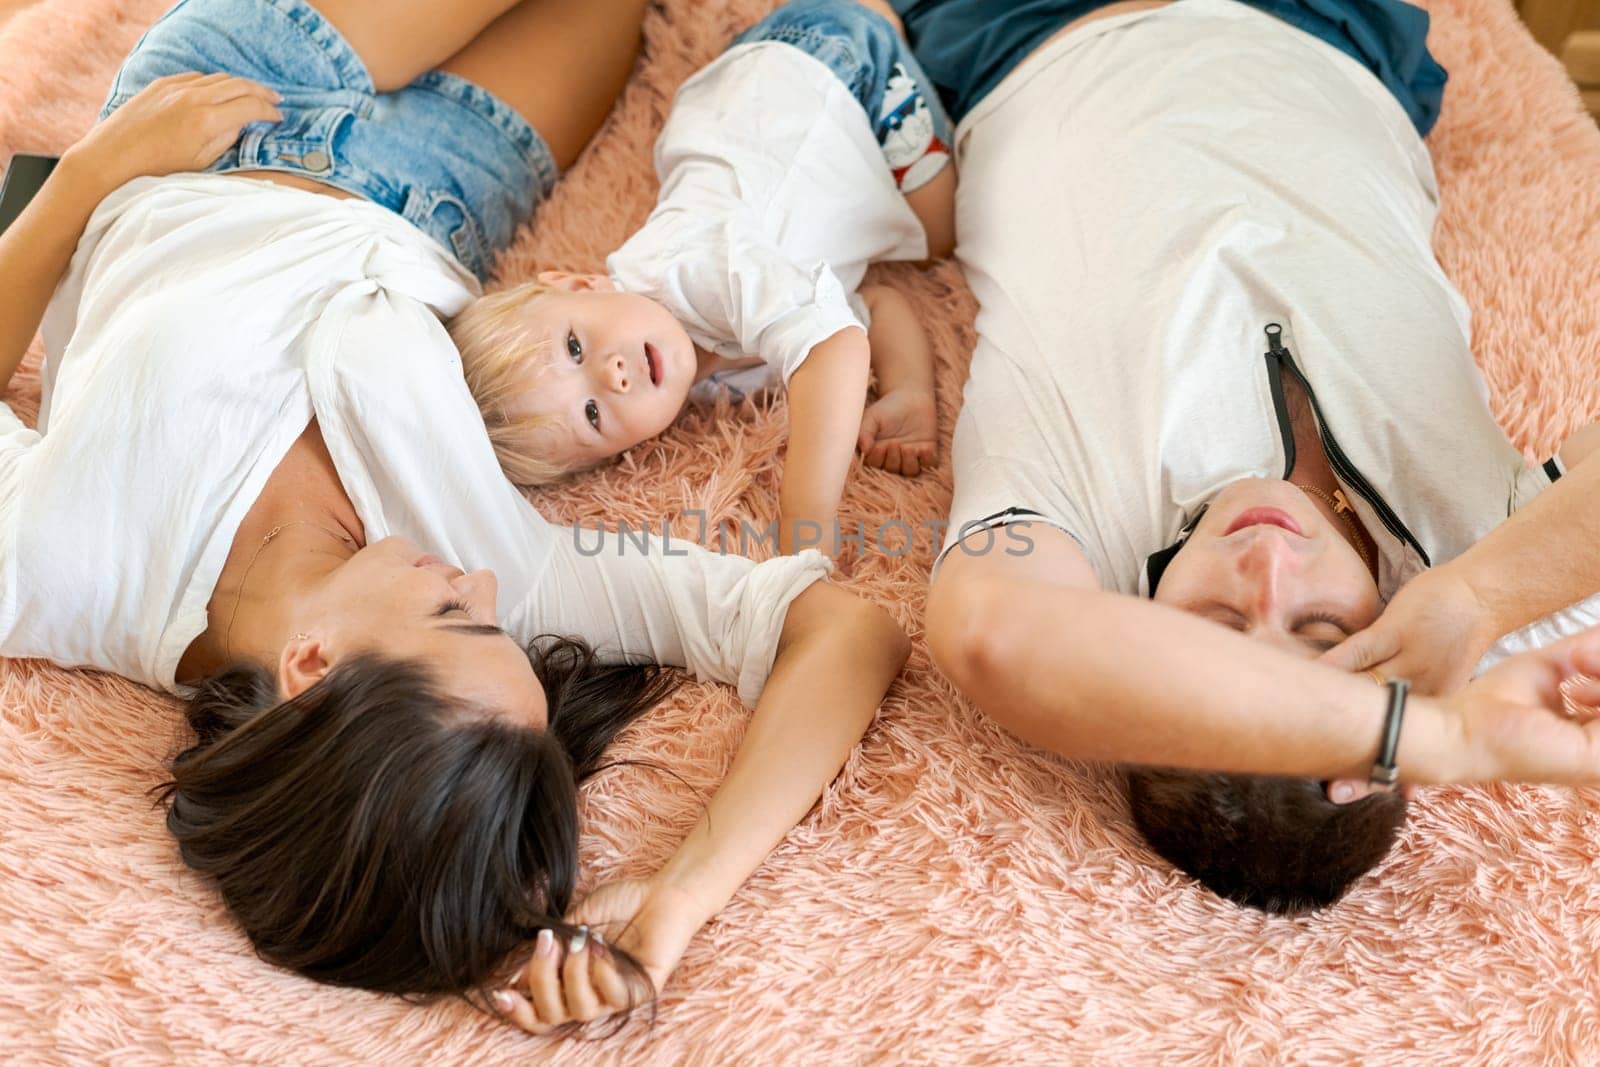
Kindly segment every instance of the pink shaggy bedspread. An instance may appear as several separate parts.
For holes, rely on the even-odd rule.
[[[421,1008],[369,994],[320,987],[257,961],[205,885],[181,865],[148,793],[183,734],[175,703],[118,679],[13,661],[0,669],[0,1059],[316,1063],[510,1060],[758,1063],[1159,1061],[1600,1061],[1600,804],[1594,792],[1525,788],[1427,789],[1391,860],[1328,913],[1301,919],[1269,918],[1222,903],[1155,861],[1131,830],[1115,775],[1035,752],[979,717],[937,673],[922,642],[838,782],[695,943],[665,991],[654,1027],[639,1019],[607,1040],[553,1042],[527,1037],[454,1001]],[[1430,142],[1445,191],[1438,252],[1476,311],[1476,348],[1500,416],[1520,445],[1541,456],[1600,409],[1600,141],[1556,62],[1536,46],[1504,0],[1435,0],[1433,49],[1452,74],[1443,120]],[[667,0],[647,22],[648,52],[611,122],[501,265],[508,281],[542,267],[591,269],[644,218],[653,197],[650,143],[676,86],[771,0]],[[586,790],[585,878],[649,872],[668,854],[728,765],[746,715],[728,689],[694,685],[629,733],[621,747],[669,761],[684,781],[638,769],[617,770]],[[712,424],[689,422],[605,473],[537,500],[552,517],[773,516],[785,414],[781,403]],[[0,27],[0,152],[62,150],[90,125],[118,62],[167,0],[43,0]],[[952,426],[972,336],[973,302],[954,265],[883,272],[913,298],[937,340],[942,427]],[[869,522],[944,516],[950,476],[943,468],[916,481],[860,470],[843,509]],[[919,634],[931,547],[925,534],[908,557],[867,557],[847,580]],[[25,374],[10,396],[28,418],[38,405],[35,381]]]

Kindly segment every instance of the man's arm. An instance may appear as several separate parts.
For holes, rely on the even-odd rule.
[[[1573,433],[1562,446],[1559,453],[1563,464],[1570,471],[1600,452],[1600,421],[1589,425]]]
[[[951,552],[930,591],[928,633],[935,659],[963,692],[993,718],[1032,743],[1072,758],[1248,773],[1365,780],[1375,758],[1387,709],[1387,693],[1363,676],[1343,673],[1154,602],[1100,590],[1081,551],[1060,531],[1027,523],[1034,551],[1010,558],[999,548],[980,557]],[[1600,630],[1512,659],[1446,700],[1414,696],[1405,713],[1397,764],[1405,781],[1428,783],[1500,779],[1581,784],[1600,780],[1600,721],[1583,725],[1565,716],[1560,683],[1600,667]]]

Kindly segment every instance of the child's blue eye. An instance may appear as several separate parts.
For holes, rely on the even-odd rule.
[[[569,332],[567,339],[567,347],[570,357],[576,362],[581,364],[583,355],[582,346],[573,333]]]
[[[599,411],[597,402],[591,399],[586,402],[585,409],[585,416],[592,427],[598,431],[599,427]]]

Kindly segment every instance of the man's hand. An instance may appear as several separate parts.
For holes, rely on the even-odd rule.
[[[135,178],[204,170],[238,139],[244,127],[256,122],[275,123],[283,118],[277,107],[280,97],[275,91],[249,80],[224,74],[184,73],[156,79],[118,109],[69,150],[64,160],[86,175],[92,175],[106,193]]]
[[[1461,781],[1497,780],[1578,785],[1600,784],[1600,631],[1599,627],[1549,646],[1510,657],[1442,701],[1460,725],[1467,763]]]
[[[1474,668],[1497,636],[1487,612],[1468,585],[1445,566],[1424,572],[1402,587],[1380,617],[1371,625],[1322,655],[1321,661],[1344,671],[1371,673],[1375,679],[1407,678],[1418,695],[1440,695],[1455,692],[1469,681]],[[1367,796],[1373,789],[1366,781],[1340,778],[1328,783],[1327,794],[1335,803],[1349,803]]]

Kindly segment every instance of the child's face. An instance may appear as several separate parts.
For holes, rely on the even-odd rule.
[[[682,411],[698,368],[694,345],[679,323],[659,304],[643,296],[614,291],[607,277],[546,272],[538,279],[553,290],[530,300],[517,314],[530,339],[547,345],[547,355],[530,378],[526,396],[514,405],[515,413],[549,415],[565,432],[550,435],[545,453],[576,468],[595,464],[663,432]]]

